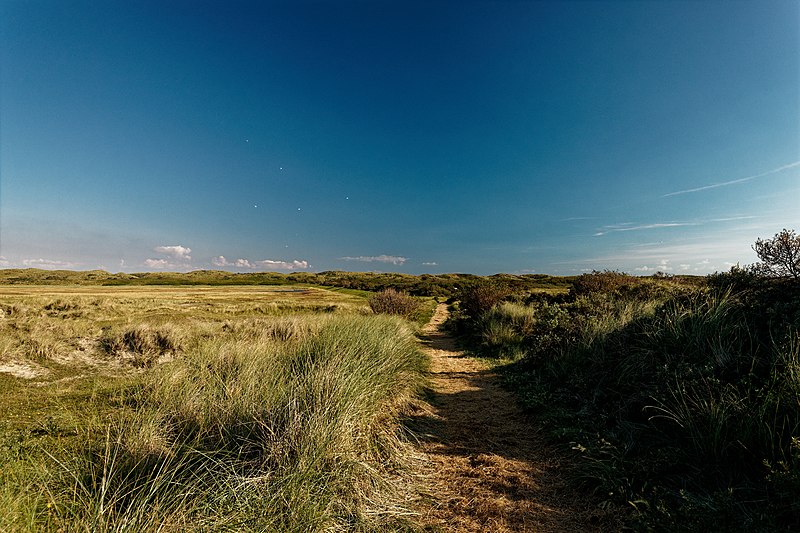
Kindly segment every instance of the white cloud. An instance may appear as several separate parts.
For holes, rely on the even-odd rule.
[[[249,268],[253,269],[258,267],[257,266],[251,263],[249,260],[240,258],[238,259],[237,259],[233,262],[233,266],[241,268]]]
[[[22,264],[27,267],[46,269],[72,269],[81,265],[78,263],[65,261],[37,258],[39,259],[26,259],[22,261]]]
[[[155,259],[149,258],[144,261],[144,265],[150,268],[163,269],[169,268],[173,268],[176,266],[169,261],[165,259]]]
[[[409,258],[398,256],[380,255],[378,256],[361,256],[353,257],[349,256],[339,258],[345,261],[374,262],[389,263],[396,265],[401,265],[405,263]]]
[[[212,265],[219,267],[229,266],[230,263],[227,261],[225,257],[221,255],[221,256],[214,257],[211,261]]]
[[[0,267],[7,267],[11,265],[11,264],[4,256],[0,256]]]
[[[438,266],[438,263],[436,262],[423,262],[422,265],[425,266]]]
[[[667,197],[702,191],[741,183],[753,180],[762,177],[778,173],[788,169],[800,166],[800,161],[796,161],[761,173],[737,179],[689,189],[672,192],[664,195],[661,197]]]
[[[288,270],[301,270],[309,268],[309,263],[304,260],[285,261],[264,259],[266,260],[256,261],[255,263],[265,268],[271,269]]]
[[[652,266],[646,265],[639,267],[634,268],[635,271],[642,272],[658,272],[656,271],[665,272],[669,272],[673,270],[670,264],[670,259],[661,259],[656,266]]]
[[[189,261],[192,259],[190,255],[191,251],[191,248],[186,247],[179,245],[171,245],[169,246],[158,246],[154,248],[154,251],[167,255],[176,259]]]
[[[223,256],[219,256],[212,258],[212,265],[219,267],[228,267],[243,268],[254,269],[258,266],[246,259],[240,258],[233,261],[229,261]]]
[[[211,263],[215,266],[220,267],[226,267],[242,269],[255,269],[259,268],[283,270],[301,270],[308,269],[309,265],[308,261],[302,260],[297,260],[287,261],[266,259],[258,261],[251,261],[247,259],[241,258],[231,261],[220,255],[211,259]]]

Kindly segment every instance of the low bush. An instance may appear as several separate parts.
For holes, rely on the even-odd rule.
[[[489,283],[478,283],[462,290],[458,297],[461,311],[465,314],[467,318],[475,322],[481,319],[483,315],[489,312],[498,304],[504,300],[510,294],[509,290],[501,286]]]
[[[569,292],[575,296],[579,296],[602,292],[603,293],[611,293],[619,290],[624,287],[630,286],[639,283],[636,278],[622,272],[607,270],[603,271],[596,271],[578,276],[573,282]]]
[[[369,306],[374,313],[383,314],[395,315],[410,319],[414,319],[419,311],[421,306],[420,301],[416,298],[405,293],[391,288],[387,288],[379,292],[371,294],[368,299]]]

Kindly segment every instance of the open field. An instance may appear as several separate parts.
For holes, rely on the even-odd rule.
[[[397,418],[421,385],[426,362],[417,349],[413,324],[397,318],[372,315],[365,297],[356,291],[290,287],[148,287],[0,286],[0,503],[0,531],[67,531],[230,530],[297,531],[405,528],[404,485],[398,481],[404,462],[405,439],[398,433]]]
[[[497,274],[489,277],[466,274],[413,275],[397,273],[327,271],[318,273],[300,272],[285,274],[270,272],[248,273],[235,273],[213,270],[199,270],[186,273],[166,272],[126,273],[111,273],[99,270],[85,271],[27,269],[0,269],[0,285],[87,286],[254,286],[288,285],[306,287],[311,286],[332,287],[361,291],[377,291],[389,288],[400,290],[416,296],[452,296],[469,287],[489,282],[506,286],[516,291],[532,290],[558,292],[566,292],[573,278],[551,276],[543,274]]]

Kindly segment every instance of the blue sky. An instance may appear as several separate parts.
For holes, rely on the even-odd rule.
[[[640,274],[662,271],[703,274],[755,261],[751,243],[786,228],[800,229],[800,6],[797,2],[676,1],[622,2],[457,2],[0,1],[0,266],[145,271],[217,268],[237,271],[366,270],[370,271],[573,274],[605,267]]]

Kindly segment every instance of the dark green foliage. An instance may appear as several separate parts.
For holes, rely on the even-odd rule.
[[[608,505],[630,510],[630,525],[644,529],[706,531],[754,531],[800,528],[800,375],[800,284],[789,280],[762,278],[747,270],[736,269],[709,277],[707,289],[674,278],[642,279],[614,272],[595,273],[576,278],[570,297],[511,296],[473,321],[463,321],[475,348],[482,353],[520,358],[506,370],[508,382],[532,413],[546,423],[553,438],[575,454],[576,466],[571,472],[572,479]]]
[[[800,236],[792,230],[784,229],[771,239],[758,239],[753,247],[761,262],[755,265],[758,270],[767,275],[781,277],[789,277],[800,280]]]
[[[461,310],[473,321],[479,320],[485,314],[492,310],[494,306],[502,301],[511,292],[506,288],[499,285],[488,283],[479,283],[468,287],[460,292],[459,298]]]

